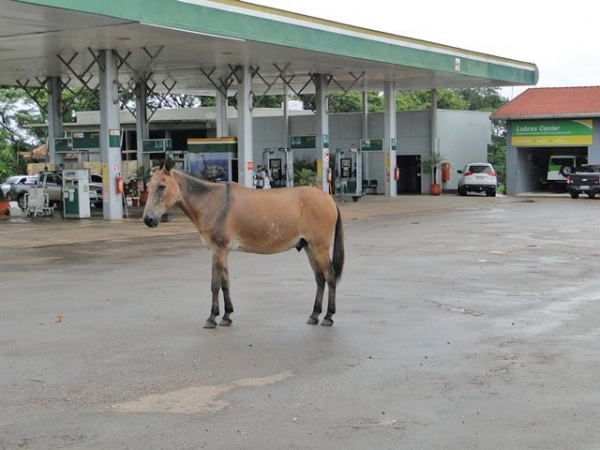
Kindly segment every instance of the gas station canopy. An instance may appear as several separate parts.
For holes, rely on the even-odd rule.
[[[233,0],[112,0],[92,1],[70,0],[0,0],[0,85],[43,86],[47,77],[60,77],[65,84],[74,87],[97,87],[100,68],[98,55],[105,50],[114,50],[119,58],[118,79],[122,86],[129,86],[141,79],[152,85],[156,92],[214,95],[216,89],[224,93],[236,84],[237,67],[250,66],[253,74],[252,91],[254,95],[290,93],[314,93],[313,74],[325,74],[330,77],[328,91],[383,90],[384,83],[393,82],[396,90],[536,85],[539,72],[534,64],[360,28]]]

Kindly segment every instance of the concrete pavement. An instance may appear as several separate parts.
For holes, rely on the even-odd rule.
[[[211,308],[211,258],[185,217],[175,213],[173,221],[149,230],[137,218],[115,222],[10,219],[1,223],[0,278],[2,282],[0,322],[0,449],[113,449],[149,450],[219,448],[235,450],[288,449],[487,449],[597,449],[600,395],[595,374],[600,371],[597,318],[600,313],[600,285],[594,263],[599,253],[590,240],[598,230],[594,217],[600,201],[585,199],[421,196],[394,198],[375,197],[339,205],[345,220],[346,265],[338,293],[334,327],[305,325],[314,301],[315,282],[304,252],[291,251],[268,256],[234,252],[229,259],[234,325],[210,330],[201,328]],[[69,245],[51,245],[61,239]]]

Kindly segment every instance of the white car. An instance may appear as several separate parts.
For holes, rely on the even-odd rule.
[[[467,163],[462,170],[458,170],[457,172],[460,176],[458,183],[458,194],[462,196],[466,196],[468,192],[485,192],[487,196],[496,196],[497,182],[497,175],[492,165],[488,163]]]
[[[19,184],[25,184],[28,180],[34,178],[26,175],[16,175],[8,178],[2,183],[1,188],[2,193],[4,198],[6,198],[10,190],[12,185]]]

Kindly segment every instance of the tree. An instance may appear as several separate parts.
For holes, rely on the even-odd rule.
[[[26,95],[22,89],[12,87],[2,86],[0,90],[0,179],[4,179],[8,176],[23,170],[20,166],[18,156],[20,151],[29,151],[40,142],[38,134],[41,130],[23,127],[27,124],[43,122],[39,107]]]
[[[496,171],[499,184],[506,184],[506,125],[505,121],[494,120],[492,123],[492,142],[488,148],[488,162],[492,164]]]
[[[494,111],[498,109],[508,101],[506,98],[502,97],[498,91],[498,88],[471,88],[467,89],[460,89],[453,91],[466,101],[468,110],[477,111]]]

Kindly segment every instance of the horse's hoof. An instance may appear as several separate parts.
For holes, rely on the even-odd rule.
[[[219,324],[222,328],[223,327],[231,326],[232,322],[232,320],[231,319],[227,319],[223,318],[220,322]]]
[[[212,320],[213,319],[208,319],[205,324],[204,327],[206,329],[211,329],[216,328],[217,324],[216,321]]]
[[[334,322],[333,321],[331,318],[324,318],[321,324],[323,326],[332,326]]]
[[[312,316],[307,320],[307,324],[312,325],[317,325],[319,322],[318,318],[312,317]]]

